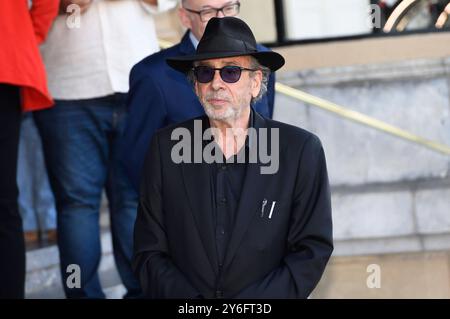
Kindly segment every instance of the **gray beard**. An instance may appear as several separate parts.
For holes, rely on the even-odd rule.
[[[238,110],[231,108],[233,107],[228,107],[227,109],[224,113],[218,114],[215,112],[215,108],[207,103],[208,102],[203,102],[202,105],[206,114],[210,119],[217,120],[222,120],[233,119],[231,120],[237,119],[240,115],[242,110],[240,107]]]

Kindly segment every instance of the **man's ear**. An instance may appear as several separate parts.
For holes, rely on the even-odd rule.
[[[190,29],[192,28],[192,24],[189,15],[188,17],[188,13],[183,7],[182,9],[181,4],[178,9],[178,15],[180,20],[182,24],[185,28]]]

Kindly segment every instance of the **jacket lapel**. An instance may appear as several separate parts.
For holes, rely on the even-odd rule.
[[[215,228],[213,222],[213,195],[210,171],[210,166],[203,163],[199,164],[191,163],[181,165],[184,185],[186,190],[191,211],[205,250],[211,265],[217,275],[218,271],[218,260],[215,242],[215,237],[214,232]],[[205,125],[209,126],[208,120],[205,115],[202,119],[202,126],[205,130]],[[192,128],[191,134],[195,136],[195,134],[192,134],[194,130]],[[192,150],[194,150],[194,146],[192,145]]]

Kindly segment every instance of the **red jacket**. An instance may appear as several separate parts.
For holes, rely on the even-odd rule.
[[[33,0],[31,9],[28,8],[28,0],[0,0],[0,83],[6,83],[15,85],[21,87],[22,102],[22,110],[29,111],[50,107],[53,103],[52,99],[48,91],[45,70],[39,50],[39,45],[43,42],[52,23],[58,12],[59,0]]]

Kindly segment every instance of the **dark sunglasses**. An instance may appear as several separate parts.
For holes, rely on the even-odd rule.
[[[212,81],[214,77],[216,71],[218,70],[221,78],[224,82],[229,83],[234,83],[238,82],[241,76],[242,71],[258,71],[255,69],[251,69],[245,68],[238,66],[227,66],[220,68],[214,68],[207,66],[197,66],[193,68],[193,71],[197,81],[201,83],[208,83]]]

